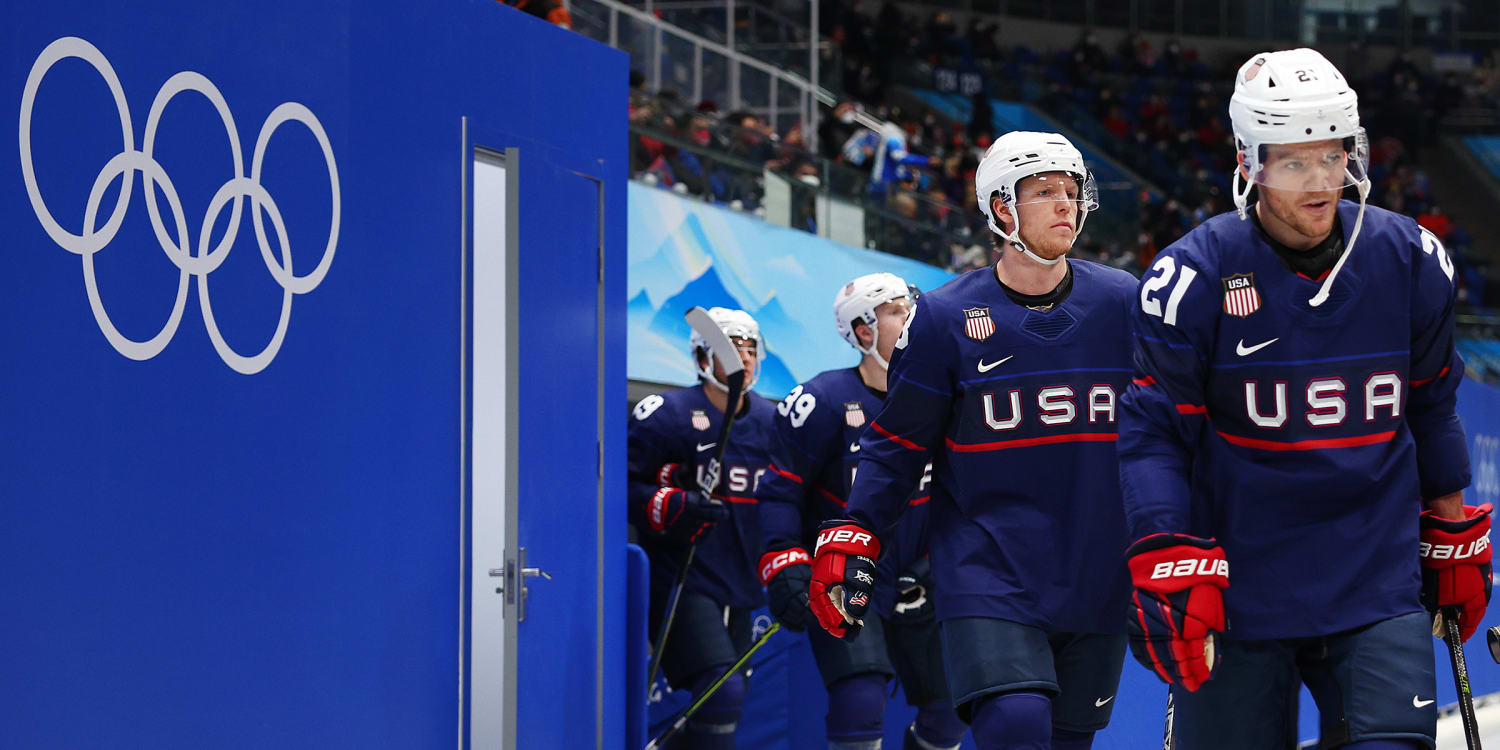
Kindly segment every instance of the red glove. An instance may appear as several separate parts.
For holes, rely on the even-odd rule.
[[[1178,684],[1195,692],[1209,677],[1219,658],[1214,646],[1214,634],[1226,630],[1222,590],[1228,586],[1228,565],[1222,550],[1214,540],[1176,534],[1154,534],[1138,541],[1127,550],[1132,580],[1135,587],[1128,626],[1131,648],[1136,660],[1169,684]]]
[[[717,524],[729,518],[729,508],[718,500],[695,491],[678,489],[671,487],[662,487],[655,492],[646,504],[646,516],[651,528],[657,531],[686,541],[695,542]]]
[[[1474,634],[1483,618],[1491,593],[1492,555],[1489,543],[1491,504],[1464,507],[1465,518],[1461,520],[1443,519],[1429,509],[1420,515],[1420,553],[1423,580],[1422,599],[1424,606],[1435,615],[1434,633],[1440,636],[1445,626],[1442,620],[1442,610],[1458,609],[1461,638],[1466,641]]]
[[[852,641],[857,635],[870,601],[875,582],[875,560],[879,557],[880,544],[874,533],[851,520],[831,520],[820,525],[813,562],[813,576],[808,588],[809,605],[822,627],[836,637]]]

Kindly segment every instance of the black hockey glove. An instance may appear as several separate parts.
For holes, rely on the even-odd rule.
[[[787,549],[768,552],[760,559],[760,577],[767,589],[769,609],[775,618],[788,630],[801,632],[818,622],[809,607],[809,586],[812,576],[811,557],[804,548],[795,547]]]
[[[696,542],[716,525],[729,517],[730,510],[723,502],[695,491],[678,489],[671,487],[662,487],[647,501],[646,514],[650,525],[654,530],[685,541]]]

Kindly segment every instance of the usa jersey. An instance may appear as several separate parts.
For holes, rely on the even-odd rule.
[[[971,271],[920,298],[896,347],[886,403],[861,440],[861,461],[849,502],[850,516],[873,529],[888,526],[919,479],[929,450],[933,466],[929,526],[930,559],[937,585],[934,597],[940,619],[975,616],[999,618],[1054,632],[1123,633],[1128,584],[1123,558],[1125,530],[1116,463],[1117,399],[1130,380],[1129,312],[1135,281],[1128,273],[1085,261],[1068,260],[1074,276],[1073,291],[1063,302],[1043,311],[1014,304],[999,284],[993,267]]]
[[[1436,238],[1407,217],[1369,206],[1360,235],[1321,307],[1308,305],[1322,283],[1286,269],[1252,223],[1229,213],[1203,223],[1164,251],[1143,279],[1135,303],[1137,376],[1122,401],[1120,449],[1123,492],[1133,539],[1157,532],[1185,532],[1214,537],[1223,547],[1230,567],[1225,600],[1231,634],[1248,640],[1331,634],[1419,609],[1418,518],[1422,501],[1458,491],[1470,484],[1465,438],[1453,408],[1464,367],[1453,343],[1454,267]],[[1338,209],[1343,228],[1353,227],[1359,206],[1343,200]]]
[[[866,387],[856,367],[825,372],[798,386],[776,408],[776,439],[772,441],[771,463],[758,492],[765,551],[797,546],[813,550],[817,526],[825,520],[847,517],[846,501],[859,464],[862,434],[883,403],[884,395]],[[895,598],[892,584],[896,577],[927,552],[925,546],[930,464],[908,501],[908,508],[890,533],[882,533],[883,550],[875,599],[878,609],[888,615]]]
[[[704,594],[724,606],[751,607],[763,605],[764,597],[755,566],[761,553],[761,531],[754,492],[768,462],[767,449],[772,438],[774,407],[765,399],[750,392],[747,412],[737,416],[732,426],[718,485],[712,494],[730,507],[729,518],[698,539],[696,555],[685,584],[687,589]],[[651,561],[651,577],[669,583],[675,579],[688,544],[660,534],[646,521],[645,506],[659,487],[668,483],[663,467],[684,466],[701,473],[717,451],[717,437],[723,415],[709,401],[701,386],[642,398],[632,413],[627,430],[630,518]],[[698,489],[696,480],[685,489]]]

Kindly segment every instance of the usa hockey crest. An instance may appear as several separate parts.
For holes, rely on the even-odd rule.
[[[995,327],[989,311],[989,307],[964,308],[963,312],[965,319],[965,334],[974,341],[983,341],[995,332]]]
[[[709,429],[711,425],[709,418],[704,410],[692,410],[691,415],[691,424],[696,430],[705,431]]]
[[[845,417],[846,425],[851,428],[861,428],[866,422],[866,418],[860,403],[852,401],[845,403],[846,412]]]
[[[1253,282],[1253,274],[1236,274],[1222,279],[1224,286],[1224,298],[1223,309],[1226,314],[1239,317],[1246,317],[1258,310],[1260,303],[1260,298]]]

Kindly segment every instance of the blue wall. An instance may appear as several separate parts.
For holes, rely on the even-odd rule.
[[[188,91],[169,101],[156,131],[153,156],[180,196],[186,236],[195,256],[209,201],[234,173],[232,142],[248,175],[261,125],[282,102],[298,102],[317,118],[335,159],[340,196],[335,204],[322,152],[310,129],[290,121],[270,137],[259,182],[285,219],[289,248],[272,239],[264,260],[247,212],[220,266],[181,276],[154,234],[138,176],[117,234],[92,259],[103,308],[124,337],[147,340],[170,318],[181,282],[187,284],[179,323],[156,355],[135,362],[106,340],[86,295],[80,255],[50,238],[32,205],[15,150],[0,160],[0,198],[7,235],[0,285],[0,457],[0,726],[0,747],[451,748],[458,737],[461,580],[460,452],[461,122],[553,162],[609,178],[604,211],[609,246],[623,243],[626,56],[486,0],[432,3],[158,0],[123,4],[60,0],[9,5],[0,35],[0,148],[16,149],[19,104],[38,55],[59,37],[86,39],[112,67],[131,126],[125,136],[105,77],[80,59],[62,59],[39,79],[29,123],[37,193],[66,232],[83,233],[87,198],[102,167],[123,148],[142,149],[154,98],[173,74],[193,70],[218,89],[237,132],[232,139],[207,97]],[[200,303],[211,288],[213,316],[227,346],[251,355],[273,340],[284,295],[271,270],[289,251],[294,274],[304,278],[320,264],[335,211],[340,213],[336,250],[320,283],[293,296],[281,348],[253,375],[215,351]],[[624,539],[606,539],[606,628],[624,632]],[[623,653],[610,653],[605,735],[614,747],[623,731]],[[611,404],[624,401],[623,328],[614,326],[605,358]],[[608,261],[609,305],[624,308],[622,256]],[[623,487],[610,483],[611,516],[623,527]],[[623,476],[622,439],[606,455],[606,468]],[[179,241],[172,210],[160,196],[169,246]],[[112,213],[119,180],[102,195],[99,224]],[[545,296],[533,290],[526,315],[548,315]],[[561,414],[593,432],[593,416]],[[213,229],[214,245],[230,221],[226,210]]]

